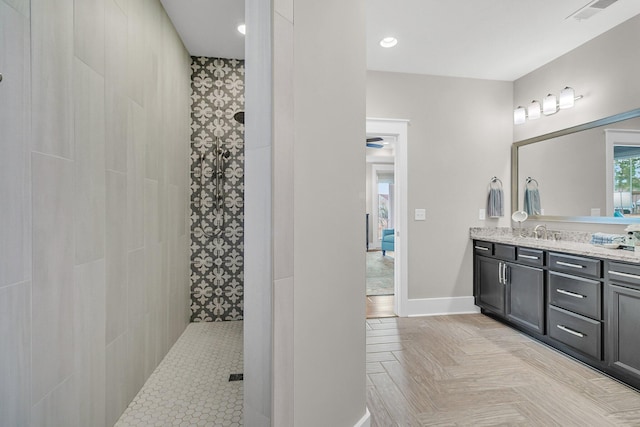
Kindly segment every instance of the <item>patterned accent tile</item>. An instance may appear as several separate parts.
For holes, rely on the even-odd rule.
[[[234,113],[244,110],[244,61],[231,59],[192,57],[191,169],[191,322],[205,322],[243,319],[244,279],[243,275],[244,257],[244,126],[233,119]]]
[[[173,426],[220,426],[239,427],[243,425],[243,381],[229,381],[230,375],[242,372],[243,366],[242,346],[243,342],[243,321],[210,323],[191,323],[150,377],[115,425],[117,427]]]

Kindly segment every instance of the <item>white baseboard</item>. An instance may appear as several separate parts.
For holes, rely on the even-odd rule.
[[[370,427],[370,414],[369,410],[365,406],[365,411],[366,411],[364,415],[354,426],[355,427]]]
[[[408,299],[405,311],[408,317],[426,316],[456,314],[480,313],[480,309],[475,305],[473,296],[465,297],[436,298],[416,299]]]

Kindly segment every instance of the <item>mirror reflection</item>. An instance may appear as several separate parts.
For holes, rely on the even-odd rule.
[[[636,132],[636,137],[634,141],[629,141],[623,145],[613,145],[613,215],[618,217],[631,216],[640,217],[640,132]]]
[[[541,219],[562,219],[584,221],[597,217],[599,222],[606,218],[627,219],[631,222],[640,221],[640,116],[620,121],[613,118],[603,119],[604,125],[583,126],[556,133],[561,135],[531,142],[525,141],[514,144],[514,168],[517,172],[517,188],[513,195],[517,201],[513,210],[521,210]],[[639,110],[634,110],[634,115],[640,114]]]

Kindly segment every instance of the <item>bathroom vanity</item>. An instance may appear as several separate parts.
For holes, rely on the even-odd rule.
[[[548,240],[520,237],[511,229],[485,229],[477,228],[470,231],[474,254],[474,298],[483,313],[499,320],[554,348],[634,387],[640,389],[640,257],[633,252],[597,247],[584,241],[566,240]]]

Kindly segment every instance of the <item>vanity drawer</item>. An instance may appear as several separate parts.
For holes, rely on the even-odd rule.
[[[601,260],[593,259],[588,258],[556,253],[549,253],[549,268],[556,271],[565,272],[586,277],[601,278]]]
[[[497,244],[497,242],[494,246],[494,255],[498,258],[505,260],[516,260],[516,247],[511,245]]]
[[[616,262],[607,262],[607,275],[610,282],[627,284],[640,289],[640,266],[638,265],[628,264]]]
[[[602,329],[601,322],[549,305],[548,320],[549,318],[549,336],[554,339],[567,345],[584,354],[599,360],[602,358]]]
[[[536,266],[544,266],[544,251],[536,249],[517,247],[517,260],[521,263]]]
[[[493,243],[484,241],[474,241],[474,253],[480,255],[488,256],[492,256],[493,254]]]
[[[548,295],[549,303],[576,313],[596,319],[602,319],[602,286],[601,282],[594,280],[550,271],[548,285],[549,290]]]

